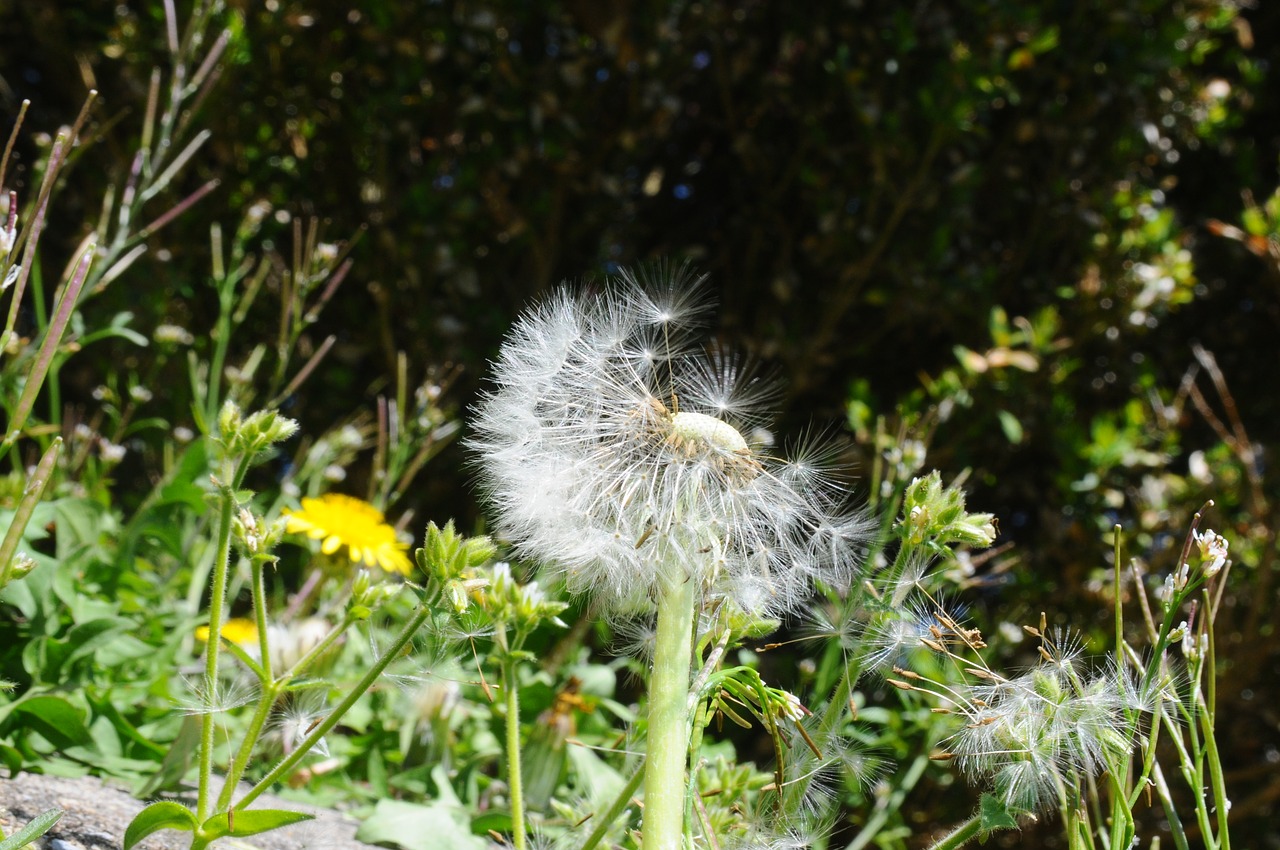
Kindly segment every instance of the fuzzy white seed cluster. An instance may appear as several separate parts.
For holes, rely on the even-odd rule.
[[[595,293],[561,290],[528,311],[515,323],[494,365],[494,389],[478,404],[472,440],[482,491],[492,507],[498,530],[522,555],[563,572],[572,590],[592,593],[598,606],[627,611],[676,581],[698,580],[705,594],[731,600],[753,616],[776,616],[797,605],[816,581],[846,582],[859,564],[868,525],[848,504],[848,494],[818,447],[810,446],[789,460],[768,454],[742,436],[766,424],[763,406],[774,392],[767,382],[752,376],[742,361],[699,345],[698,329],[708,305],[696,278],[683,268],[657,266],[638,272],[625,272]]]
[[[1061,632],[1054,639],[1055,650],[1033,669],[1010,680],[993,674],[988,684],[970,686],[958,711],[968,722],[946,742],[962,769],[972,776],[990,778],[998,796],[1011,808],[1028,812],[1042,811],[1056,805],[1061,788],[1074,786],[1085,776],[1096,776],[1116,763],[1134,747],[1136,715],[1152,711],[1155,695],[1145,691],[1126,672],[1113,668],[1090,672],[1082,666],[1080,642]]]

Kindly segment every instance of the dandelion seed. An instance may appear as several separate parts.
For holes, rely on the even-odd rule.
[[[1011,808],[1034,813],[1057,804],[1059,787],[1076,784],[1082,776],[1098,774],[1132,748],[1137,713],[1150,710],[1154,697],[1143,693],[1131,676],[1114,666],[1093,674],[1081,669],[1079,638],[1057,629],[1045,641],[1043,662],[1017,678],[987,677],[984,684],[968,687],[954,711],[966,724],[943,744],[962,770],[972,776],[989,779],[999,797]]]
[[[188,715],[197,716],[227,712],[248,704],[254,701],[257,695],[254,686],[239,680],[228,682],[216,681],[212,688],[206,686],[206,682],[183,677],[189,696],[174,699],[180,712]]]

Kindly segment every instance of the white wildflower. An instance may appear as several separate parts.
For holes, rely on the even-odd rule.
[[[731,599],[752,614],[773,615],[796,606],[816,580],[846,580],[857,566],[868,527],[861,516],[847,508],[847,494],[817,451],[802,452],[790,462],[768,454],[741,436],[766,423],[762,406],[773,394],[769,384],[753,377],[738,359],[700,349],[694,332],[708,305],[688,271],[659,266],[642,273],[625,273],[595,295],[561,290],[517,320],[494,367],[495,388],[478,406],[471,448],[477,452],[481,487],[494,509],[498,528],[524,556],[552,564],[577,591],[590,590],[605,607],[622,610],[663,588],[694,578],[708,594]]]
[[[1227,563],[1229,544],[1225,538],[1211,529],[1194,534],[1202,560],[1204,577],[1210,578],[1218,573]]]

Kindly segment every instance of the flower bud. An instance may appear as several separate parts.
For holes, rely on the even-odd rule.
[[[8,578],[12,581],[20,580],[31,573],[37,565],[34,559],[24,552],[19,552],[12,560]]]

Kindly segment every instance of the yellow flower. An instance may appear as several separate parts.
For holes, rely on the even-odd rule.
[[[397,539],[395,530],[386,523],[383,513],[363,500],[339,494],[328,493],[318,498],[302,498],[300,511],[285,510],[289,533],[305,533],[308,537],[322,541],[320,550],[326,554],[333,554],[346,546],[352,563],[379,567],[386,572],[397,572],[406,576],[412,572],[412,564],[407,554],[408,547]]]
[[[243,618],[231,618],[222,625],[220,633],[223,638],[238,645],[248,647],[256,647],[258,639],[258,632],[256,624],[251,620]],[[207,642],[209,634],[209,629],[207,625],[197,627],[195,631],[195,639]]]

